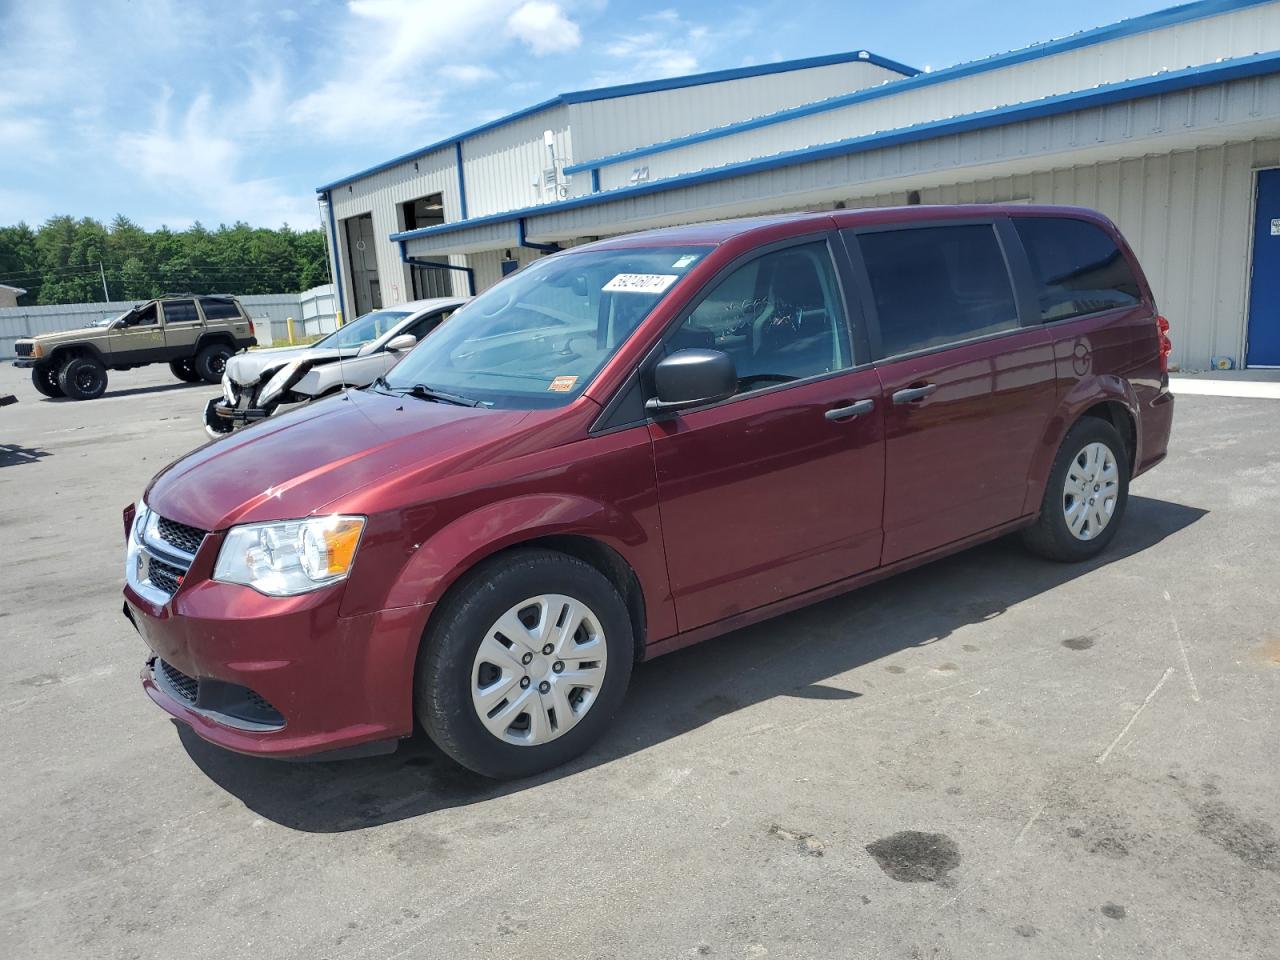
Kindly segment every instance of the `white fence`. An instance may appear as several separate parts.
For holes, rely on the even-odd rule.
[[[254,321],[258,342],[265,346],[288,344],[288,320],[292,317],[295,339],[327,333],[336,328],[333,285],[324,285],[296,294],[251,295],[238,298]],[[111,302],[25,307],[0,308],[0,360],[14,357],[14,343],[17,339],[35,334],[75,329],[98,319],[117,316],[143,301],[115,301]]]

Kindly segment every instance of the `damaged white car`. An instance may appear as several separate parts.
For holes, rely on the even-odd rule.
[[[303,403],[341,393],[349,388],[367,386],[386,373],[411,349],[470,298],[438,298],[415,301],[365,314],[311,345],[251,351],[228,358],[222,380],[223,395],[207,402],[204,418],[206,432],[215,439],[245,425],[270,417],[281,405]]]

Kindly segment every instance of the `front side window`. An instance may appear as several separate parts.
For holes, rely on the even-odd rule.
[[[1141,292],[1130,265],[1112,238],[1095,224],[1075,219],[1013,217],[1013,223],[1027,253],[1036,284],[1041,322],[1053,322],[1113,308],[1131,306],[1141,302]]]
[[[364,315],[345,325],[318,342],[313,346],[334,349],[360,348],[386,334],[396,324],[409,315],[409,311],[379,310]]]
[[[157,324],[157,306],[153,303],[143,308],[125,315],[125,325],[130,327],[137,326],[145,326]]]
[[[1006,263],[992,224],[962,224],[953,226],[926,227],[859,234],[858,241],[867,270],[878,316],[881,344],[878,359],[1014,329],[1020,324]]]
[[[739,267],[716,284],[666,342],[669,353],[688,348],[716,349],[727,353],[735,362],[740,392],[819,375],[851,367],[852,361],[848,330],[831,258],[825,242],[815,242],[768,253]]]
[[[582,392],[605,363],[711,248],[703,247],[663,247],[573,251],[539,260],[505,279],[463,307],[385,378],[392,389],[409,389],[419,384],[493,406],[524,409],[563,405]]]

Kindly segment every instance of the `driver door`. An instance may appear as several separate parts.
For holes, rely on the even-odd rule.
[[[156,303],[151,303],[137,312],[129,314],[114,326],[109,335],[111,354],[110,365],[139,365],[166,360],[166,346],[163,328],[160,323]]]
[[[734,358],[740,391],[727,400],[665,417],[650,423],[668,568],[680,631],[693,629],[863,572],[878,565],[881,548],[884,456],[883,415],[879,379],[864,357],[854,358],[845,303],[826,236],[776,248],[736,265],[715,281],[666,341],[668,354],[686,348],[719,349]]]

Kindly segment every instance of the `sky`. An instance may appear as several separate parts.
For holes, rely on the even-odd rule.
[[[1069,4],[1014,0],[895,0],[691,2],[680,0],[235,0],[0,0],[0,225],[41,222],[54,215],[90,216],[105,221],[120,212],[148,229],[241,221],[262,226],[320,226],[314,187],[565,91],[861,49],[921,68],[947,66],[1163,8],[1170,0],[1076,0]]]

